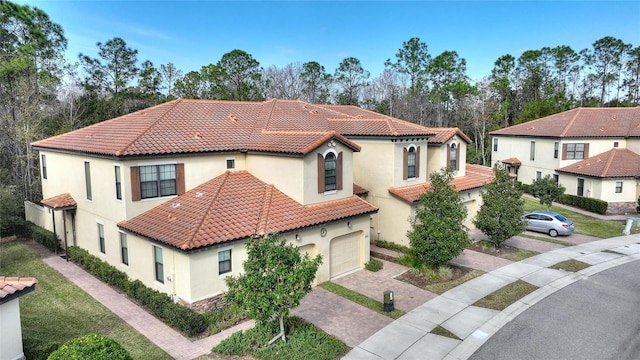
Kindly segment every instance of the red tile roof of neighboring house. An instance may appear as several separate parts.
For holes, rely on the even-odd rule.
[[[466,142],[471,144],[472,140],[458,128],[454,127],[455,128],[430,128],[430,130],[434,132],[435,136],[429,139],[429,144],[436,144],[440,145],[445,143],[451,139],[452,137],[456,135],[463,139]]]
[[[369,191],[366,189],[354,183],[353,186],[353,194],[358,196],[367,195]]]
[[[53,209],[62,209],[73,208],[77,207],[77,203],[70,193],[65,193],[50,198],[41,200],[41,203],[46,206]]]
[[[37,278],[29,277],[10,277],[0,276],[0,304],[4,303],[23,295],[34,290],[35,286],[38,282]]]
[[[99,123],[64,134],[34,142],[33,147],[120,157],[129,156],[218,152],[223,151],[251,151],[302,154],[307,154],[329,138],[334,138],[357,151],[361,148],[344,136],[353,135],[392,137],[405,136],[429,136],[434,133],[429,129],[418,125],[351,106],[315,105],[296,100],[270,100],[262,102],[241,102],[206,100],[177,99],[172,101]]]
[[[493,169],[485,166],[470,164],[466,164],[466,176],[455,178],[451,181],[451,185],[459,192],[482,187],[486,184],[494,181]],[[389,192],[393,195],[407,202],[412,203],[417,202],[422,194],[427,191],[431,190],[431,184],[429,182],[421,184],[398,188],[389,188]]]
[[[520,160],[516,157],[512,157],[507,159],[501,160],[502,163],[512,165],[520,165],[522,164]]]
[[[129,231],[183,250],[190,250],[234,240],[242,239],[256,235],[263,235],[274,232],[285,232],[360,215],[378,212],[377,208],[357,196],[345,199],[304,206],[287,196],[272,185],[266,184],[245,171],[234,171],[225,173],[173,199],[129,220],[120,222],[118,226]]]
[[[640,137],[640,107],[630,107],[628,108],[578,108],[491,132],[490,135],[506,135],[536,137],[576,138],[587,137]]]
[[[615,148],[603,153],[593,156],[589,158],[555,170],[558,172],[603,178],[634,177],[640,177],[640,155],[627,149]]]

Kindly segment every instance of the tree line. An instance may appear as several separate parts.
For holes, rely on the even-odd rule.
[[[258,101],[271,98],[298,99],[310,102],[354,105],[430,127],[459,127],[473,139],[467,159],[471,162],[487,165],[490,160],[488,131],[581,106],[637,106],[640,101],[640,47],[609,36],[595,41],[592,47],[577,51],[566,45],[525,51],[519,58],[507,53],[497,59],[491,72],[474,84],[467,75],[466,60],[451,50],[430,55],[427,44],[417,37],[409,38],[384,64],[384,70],[373,78],[356,57],[347,57],[340,62],[333,73],[316,61],[264,67],[251,54],[239,49],[228,51],[216,62],[185,73],[171,62],[157,66],[150,60],[140,60],[136,49],[130,48],[124,39],[116,37],[96,44],[98,57],[79,54],[77,62],[70,63],[64,59],[67,43],[62,27],[51,20],[45,12],[34,7],[0,0],[0,124],[0,175],[3,187],[9,186],[19,199],[38,201],[41,197],[38,162],[29,145],[32,141],[69,131],[177,98]]]

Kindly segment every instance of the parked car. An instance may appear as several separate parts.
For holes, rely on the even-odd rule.
[[[543,210],[538,210],[526,214],[522,217],[522,221],[524,221],[526,226],[526,230],[546,233],[553,237],[560,235],[570,235],[574,230],[574,226],[573,221],[557,213]]]

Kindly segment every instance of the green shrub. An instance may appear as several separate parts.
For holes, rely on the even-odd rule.
[[[45,229],[34,224],[29,222],[27,226],[29,230],[25,230],[31,238],[36,241],[40,243],[48,248],[52,251],[55,251],[57,247],[61,240],[56,236],[52,232]]]
[[[365,264],[365,268],[370,271],[375,272],[376,272],[382,269],[383,268],[383,264],[381,260],[373,258],[371,258],[370,261]]]
[[[128,275],[89,253],[86,250],[73,246],[69,248],[69,256],[74,262],[93,274],[106,283],[118,288],[127,294],[131,298],[139,302],[142,306],[146,308],[155,316],[170,326],[175,328],[183,332],[188,336],[194,336],[199,334],[206,330],[207,326],[204,316],[192,310],[174,302],[167,294],[147,287],[139,280],[130,281]]]
[[[411,250],[407,247],[393,242],[382,240],[377,240],[373,242],[378,247],[387,249],[403,253],[407,253]]]
[[[117,342],[109,338],[95,334],[90,334],[72,340],[64,344],[49,356],[47,360],[65,360],[69,359],[88,360],[96,359],[123,360],[131,360],[133,359],[127,351]]]
[[[607,202],[598,199],[580,196],[564,194],[557,198],[556,202],[567,205],[572,206],[586,210],[592,212],[600,214],[604,214],[607,212],[608,204]]]
[[[204,314],[207,323],[209,327],[209,333],[214,334],[237,324],[246,319],[245,312],[238,306],[232,303],[222,308],[209,311]]]
[[[55,342],[51,342],[45,343],[41,341],[30,339],[23,339],[24,354],[27,359],[32,360],[46,360],[52,352],[58,349],[61,345],[61,343]]]

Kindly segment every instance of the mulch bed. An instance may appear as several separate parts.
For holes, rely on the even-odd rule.
[[[426,286],[442,282],[447,282],[455,280],[464,276],[468,273],[472,271],[472,269],[464,267],[453,265],[447,265],[452,271],[452,277],[446,279],[442,279],[434,280],[428,278],[422,274],[418,274],[408,271],[396,277],[395,279],[399,280],[424,289]]]
[[[486,246],[482,246],[479,242],[475,242],[474,244],[467,248],[467,249],[486,254],[494,256],[501,257],[506,254],[517,253],[520,249],[514,247],[503,245],[497,249],[492,245],[488,247]]]

